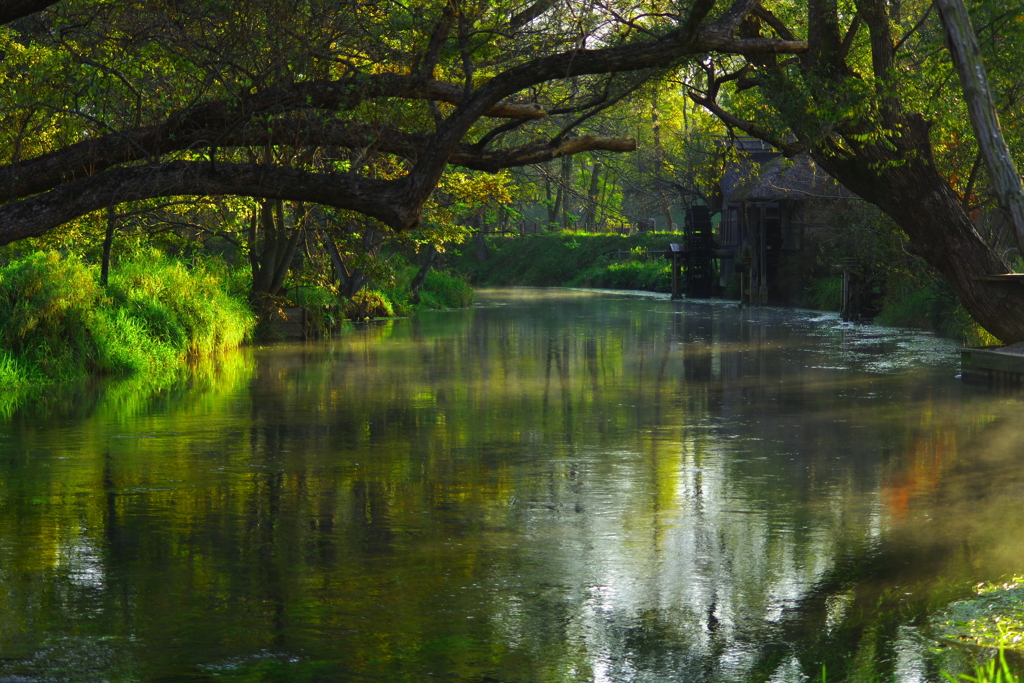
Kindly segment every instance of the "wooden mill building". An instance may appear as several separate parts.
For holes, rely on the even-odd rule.
[[[854,198],[805,155],[787,159],[771,146],[752,137],[728,140],[739,153],[736,161],[729,165],[720,182],[719,205],[711,208],[719,212],[718,241],[722,253],[732,253],[731,257],[722,258],[719,284],[726,289],[734,278],[739,280],[741,301],[754,304],[782,304],[781,294],[774,286],[786,255],[802,250],[807,232],[828,226],[830,217],[842,202]]]

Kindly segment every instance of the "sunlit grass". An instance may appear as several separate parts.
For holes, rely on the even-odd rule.
[[[430,309],[447,309],[467,307],[474,302],[474,292],[467,282],[461,277],[441,271],[431,271],[427,276],[420,294],[422,307]]]
[[[146,250],[123,260],[111,275],[108,288],[99,286],[96,269],[54,252],[34,254],[0,268],[0,386],[7,388],[79,380],[92,375],[130,376],[142,373],[151,377],[170,375],[191,359],[207,356],[239,345],[253,331],[254,317],[244,300],[227,292],[225,272],[218,272],[218,265],[187,267],[154,250]]]

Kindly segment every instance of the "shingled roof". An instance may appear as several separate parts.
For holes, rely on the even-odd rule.
[[[806,154],[787,159],[781,156],[754,167],[732,169],[722,180],[723,193],[727,202],[767,202],[806,197],[846,198],[854,196],[826,173]]]

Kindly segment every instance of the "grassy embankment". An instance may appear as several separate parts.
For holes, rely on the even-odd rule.
[[[350,320],[357,321],[366,319],[409,315],[415,311],[424,309],[439,310],[468,307],[474,300],[474,290],[462,276],[438,270],[430,270],[419,293],[419,301],[414,303],[411,297],[411,283],[418,269],[410,265],[400,265],[389,282],[377,287],[362,290],[350,299],[342,303],[343,315]]]
[[[123,260],[111,274],[107,288],[99,286],[98,269],[72,257],[65,258],[56,253],[37,253],[0,268],[0,386],[10,387],[80,380],[91,375],[125,376],[143,374],[158,377],[167,375],[189,361],[235,347],[251,336],[256,321],[243,296],[229,290],[230,274],[214,262],[189,268],[154,251],[145,251]]]
[[[476,286],[562,286],[644,290],[663,292],[672,291],[669,261],[661,255],[646,255],[646,251],[666,251],[670,242],[682,242],[682,235],[675,233],[637,233],[630,235],[560,232],[551,234],[511,237],[492,236],[488,239],[489,259],[482,264],[478,263],[474,243],[467,242],[454,262],[454,269],[466,275]]]
[[[219,258],[201,259],[188,266],[155,250],[145,249],[121,259],[110,275],[107,288],[100,285],[98,267],[75,257],[64,257],[54,252],[37,252],[0,267],[0,387],[11,388],[73,382],[92,376],[146,376],[157,382],[171,377],[182,367],[240,345],[256,335],[256,317],[245,296],[249,288],[247,269],[229,269]],[[416,306],[410,301],[409,284],[417,269],[407,266],[396,271],[394,278],[379,290],[365,290],[347,302],[320,288],[298,288],[291,293],[295,304],[307,306],[323,330],[341,328],[340,321],[327,318],[339,311],[351,320],[409,314],[414,308],[453,308],[471,304],[473,291],[463,279],[441,272],[429,273]]]

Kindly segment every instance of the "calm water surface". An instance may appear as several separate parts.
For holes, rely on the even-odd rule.
[[[938,680],[929,639],[899,608],[1024,569],[1024,423],[1020,399],[973,392],[960,385],[954,345],[930,336],[841,323],[830,315],[560,291],[484,291],[478,307],[366,327],[335,341],[246,349],[183,386],[154,393],[124,383],[69,398],[46,396],[31,404],[9,405],[0,426],[0,681],[379,681],[526,682],[797,681],[819,675],[823,660],[905,681]]]

